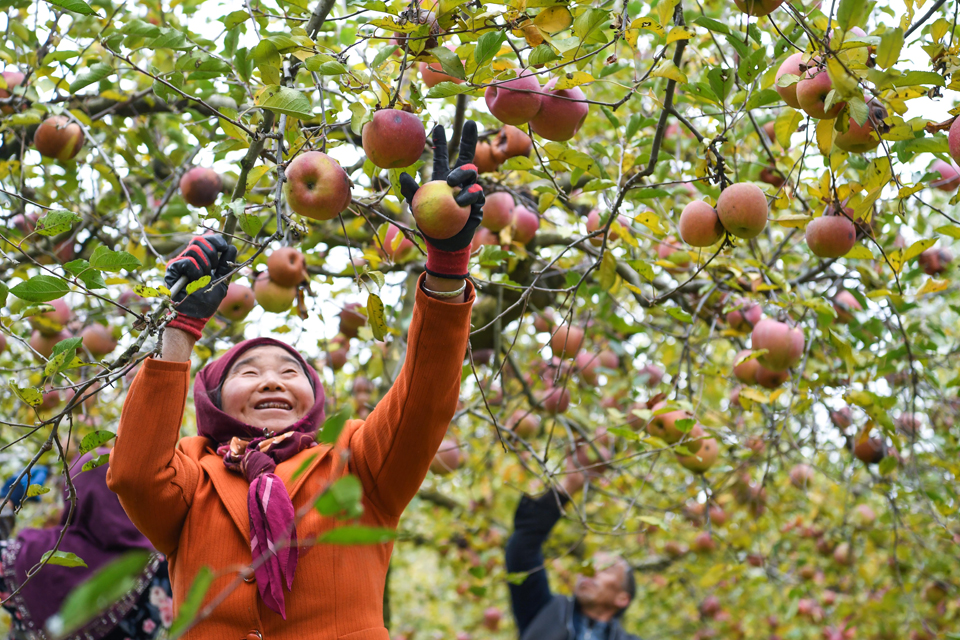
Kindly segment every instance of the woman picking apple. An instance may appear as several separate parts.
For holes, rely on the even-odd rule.
[[[403,370],[391,389],[366,420],[347,421],[336,447],[316,443],[315,435],[324,421],[324,391],[319,375],[293,347],[271,338],[255,338],[236,345],[197,374],[194,390],[198,436],[178,439],[189,386],[190,355],[202,329],[226,293],[226,281],[177,298],[179,315],[165,330],[160,358],[146,359],[127,396],[107,479],[134,523],[158,549],[168,554],[176,607],[182,606],[199,571],[208,566],[215,576],[204,600],[223,599],[183,637],[222,639],[302,638],[387,640],[381,609],[384,584],[392,548],[390,543],[360,546],[312,545],[316,538],[335,524],[311,508],[311,498],[342,476],[355,475],[363,489],[361,525],[393,528],[425,476],[456,408],[474,290],[465,280],[473,234],[480,221],[483,196],[472,161],[477,139],[476,124],[467,122],[456,167],[449,171],[444,129],[434,129],[434,177],[450,187],[458,206],[469,210],[460,227],[444,239],[427,238],[427,272],[419,280]],[[235,250],[220,236],[195,237],[185,251],[168,265],[166,282],[228,275]],[[436,218],[436,211],[415,201],[419,186],[404,173],[403,195],[413,202],[416,219]],[[350,451],[345,459],[333,452]]]

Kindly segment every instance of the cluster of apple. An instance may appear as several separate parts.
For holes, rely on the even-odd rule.
[[[495,192],[486,196],[485,203],[482,210],[483,217],[481,224],[474,236],[472,248],[475,251],[484,245],[500,245],[499,233],[506,228],[510,227],[510,236],[514,242],[524,245],[528,244],[535,236],[539,228],[540,220],[538,215],[521,204],[516,204],[512,195],[506,192]]]
[[[715,207],[702,200],[696,200],[687,204],[681,213],[678,227],[681,238],[688,244],[695,247],[708,247],[714,245],[724,237],[726,233],[745,239],[756,238],[766,226],[768,218],[768,206],[765,194],[759,187],[750,183],[736,183],[729,186],[721,192]]]
[[[83,147],[85,140],[85,135],[81,126],[65,115],[57,115],[46,118],[36,129],[33,140],[35,148],[44,156],[64,162],[73,159]],[[25,78],[24,74],[18,71],[4,71],[1,75],[7,88],[0,90],[0,98],[9,98],[13,89],[22,85]],[[2,113],[13,113],[13,108],[9,106],[2,107]]]
[[[346,364],[350,345],[350,340],[357,337],[360,328],[366,325],[367,319],[361,304],[352,302],[344,305],[339,314],[339,332],[330,342],[327,352],[326,364],[334,371],[338,371]],[[373,389],[366,391],[368,398]]]
[[[529,123],[531,130],[545,139],[561,142],[573,139],[587,117],[589,106],[582,90],[578,87],[556,90],[557,78],[552,78],[542,88],[534,72],[524,68],[514,79],[489,85],[485,91],[484,98],[490,113],[504,124],[517,126]]]
[[[528,157],[532,150],[532,141],[530,137],[517,127],[510,125],[504,125],[489,143],[485,141],[478,143],[475,152],[474,161],[479,173],[488,173],[497,171],[502,163],[513,157]]]
[[[54,346],[59,342],[72,337],[73,311],[63,299],[57,299],[48,304],[54,308],[46,312],[29,316],[29,323],[34,330],[28,343],[34,350],[45,358],[49,358],[52,354]],[[75,334],[82,339],[81,349],[95,358],[101,358],[113,352],[117,346],[118,342],[111,328],[92,321]]]
[[[767,318],[761,319],[762,311],[759,305],[746,303],[743,307],[730,312],[727,317],[730,327],[740,331],[752,325],[751,343],[753,351],[767,350],[755,358],[750,350],[740,351],[735,358],[734,375],[741,383],[751,385],[756,384],[769,389],[776,389],[790,378],[789,369],[798,364],[802,356],[805,344],[805,337],[801,329],[776,320]]]

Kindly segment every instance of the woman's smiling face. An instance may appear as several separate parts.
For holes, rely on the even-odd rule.
[[[222,409],[226,414],[251,426],[273,433],[283,430],[298,421],[313,407],[315,400],[310,381],[300,364],[286,349],[276,346],[255,347],[242,354],[229,370],[222,386],[221,401]]]

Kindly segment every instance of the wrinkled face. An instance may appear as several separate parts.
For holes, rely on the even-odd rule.
[[[274,346],[265,346],[252,349],[242,354],[228,372],[222,388],[221,402],[223,411],[230,416],[251,426],[264,429],[270,432],[277,432],[293,424],[307,413],[314,404],[314,393],[309,380],[299,363],[285,348]]]
[[[603,551],[595,553],[593,558],[594,574],[591,578],[580,573],[577,577],[574,589],[574,596],[581,606],[602,607],[618,610],[626,606],[630,600],[629,595],[624,589],[626,567],[619,557]]]

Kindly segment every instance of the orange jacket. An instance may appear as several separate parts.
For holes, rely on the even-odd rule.
[[[233,583],[240,583],[211,613],[184,636],[188,639],[219,640],[267,639],[389,640],[382,618],[383,589],[393,543],[361,546],[318,545],[302,548],[292,591],[286,594],[286,621],[262,603],[255,583],[240,581],[240,569],[251,562],[247,497],[249,485],[243,475],[228,470],[208,439],[197,436],[178,439],[189,387],[189,363],[147,359],[127,394],[107,478],[108,486],[116,493],[131,519],[159,550],[168,555],[176,610],[185,599],[197,572],[206,565],[218,576],[205,597],[204,605]],[[468,301],[456,305],[428,297],[418,288],[407,340],[407,352],[400,376],[366,420],[348,420],[339,441],[350,449],[349,470],[362,481],[364,512],[359,525],[395,528],[403,511],[418,490],[456,409],[474,291],[468,286]],[[275,473],[283,480],[297,511],[336,474],[339,464],[328,445],[320,445],[303,451],[277,466]],[[301,545],[338,524],[311,509],[296,527]]]

